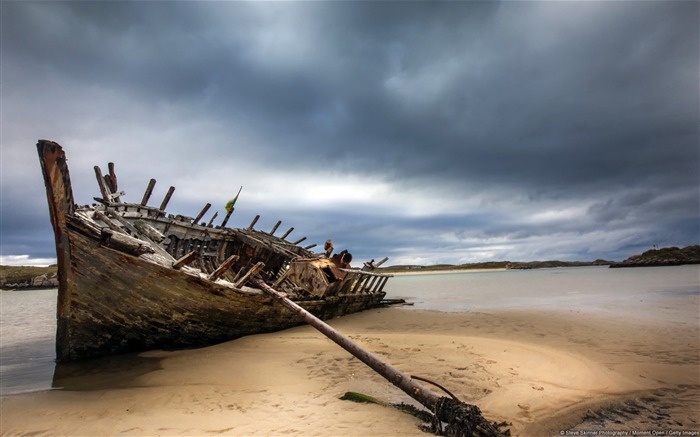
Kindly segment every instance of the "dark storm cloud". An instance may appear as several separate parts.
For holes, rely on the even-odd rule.
[[[546,253],[548,241],[567,246],[552,252],[570,258],[591,253],[618,257],[634,243],[646,245],[645,235],[666,236],[671,244],[698,243],[698,175],[698,44],[697,2],[621,2],[168,2],[3,2],[3,234],[23,235],[13,212],[18,198],[8,194],[8,182],[22,181],[6,160],[33,165],[18,149],[34,142],[37,135],[123,145],[125,154],[139,153],[144,162],[158,158],[161,171],[190,180],[189,167],[217,169],[251,164],[251,174],[352,175],[390,185],[404,197],[392,203],[392,211],[357,210],[358,206],[319,206],[313,213],[342,230],[341,240],[359,241],[371,248],[414,247],[420,259],[463,260],[484,256],[517,258]],[[286,211],[267,209],[270,216],[300,218],[303,213],[287,206]],[[110,157],[97,146],[78,145],[83,154]],[[167,138],[154,144],[149,129]],[[426,205],[420,216],[406,210]],[[323,225],[310,224],[320,239]],[[580,247],[588,239],[595,240],[589,250]]]

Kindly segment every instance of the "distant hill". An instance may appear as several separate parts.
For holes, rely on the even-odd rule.
[[[684,248],[671,247],[649,250],[641,254],[632,256],[625,260],[619,263],[613,263],[609,266],[613,268],[626,267],[668,266],[690,264],[700,264],[700,245],[692,245]]]
[[[601,266],[614,264],[612,262],[600,259],[592,262],[564,261],[553,260],[547,261],[514,262],[508,261],[498,261],[475,263],[470,263],[457,265],[447,264],[440,264],[427,266],[415,265],[399,265],[379,269],[383,273],[418,272],[435,272],[455,270],[462,270],[466,271],[470,270],[489,269],[511,269],[515,270],[528,269],[563,267]]]
[[[48,267],[22,266],[4,266],[0,265],[0,289],[10,290],[15,289],[31,289],[54,288],[58,287],[57,270],[57,266],[53,265]]]

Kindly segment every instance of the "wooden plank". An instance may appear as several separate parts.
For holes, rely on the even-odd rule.
[[[137,256],[147,253],[152,253],[156,252],[146,243],[142,241],[111,229],[103,228],[101,232],[100,243],[105,246]]]
[[[282,222],[280,219],[274,226],[270,232],[270,235],[274,235],[275,232],[281,224]]]
[[[134,220],[134,227],[138,230],[141,235],[145,235],[151,240],[158,243],[162,242],[166,238],[163,234],[152,226],[140,219]]]
[[[297,245],[305,240],[306,240],[307,237],[302,237],[302,238],[292,243],[292,244]]]
[[[149,243],[156,253],[174,262],[173,256],[157,243],[153,241],[147,236],[142,234],[130,223],[125,219],[115,212],[109,208],[108,213],[109,215],[123,225],[131,232],[133,237],[140,239],[147,243]]]
[[[118,232],[123,233],[125,232],[122,227],[118,225],[115,221],[111,219],[101,211],[99,210],[95,210],[94,212],[94,216],[98,219],[103,222],[111,229]]]
[[[191,251],[182,257],[178,259],[174,262],[172,263],[172,267],[177,270],[193,261],[198,255],[198,252],[194,251]]]
[[[147,203],[150,198],[151,195],[154,187],[156,183],[156,179],[150,179],[149,183],[142,199],[141,204],[142,206],[146,206]]]

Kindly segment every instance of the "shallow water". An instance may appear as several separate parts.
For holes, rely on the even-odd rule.
[[[54,369],[57,289],[44,290],[0,291],[0,394],[3,395],[51,388]]]
[[[586,267],[496,271],[488,272],[467,272],[440,274],[398,275],[388,282],[387,292],[392,297],[402,297],[415,304],[404,308],[457,312],[510,309],[570,311],[662,321],[671,319],[686,323],[697,323],[700,318],[700,265],[687,266],[631,268]],[[668,304],[687,301],[680,311]]]
[[[501,271],[397,276],[389,281],[386,289],[389,298],[405,298],[415,304],[401,308],[453,312],[515,310],[543,310],[576,312],[584,316],[591,313],[653,321],[660,323],[687,324],[697,327],[700,322],[700,266],[609,269],[604,267]],[[0,394],[4,395],[52,388],[54,381],[56,289],[50,290],[32,290],[0,293]],[[111,357],[109,363],[99,363],[99,369],[110,368],[114,372],[124,369],[123,374],[139,373],[158,364],[126,361]],[[70,374],[95,372],[89,368],[95,362],[59,368],[59,387],[72,380]]]

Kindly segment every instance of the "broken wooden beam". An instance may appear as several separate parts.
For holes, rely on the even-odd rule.
[[[254,226],[260,218],[260,215],[256,215],[255,217],[247,229],[249,231],[253,230]]]
[[[474,405],[467,404],[455,398],[441,397],[412,378],[383,360],[306,310],[291,300],[283,293],[279,292],[268,285],[262,279],[256,278],[252,280],[254,285],[292,311],[310,325],[361,361],[380,375],[432,412],[438,421],[444,422],[444,429],[441,423],[439,428],[448,436],[487,436],[491,437],[503,435],[498,429],[483,417],[478,407]]]
[[[292,227],[289,229],[279,238],[284,239],[294,230],[294,227]]]
[[[304,249],[308,250],[312,248],[317,246],[318,245],[314,243],[314,244],[309,245],[304,247]]]
[[[292,244],[296,245],[304,241],[308,237],[302,237],[302,238],[292,243]]]
[[[172,264],[173,269],[179,270],[182,267],[188,264],[194,260],[199,255],[197,251],[191,251],[185,255],[174,262]]]
[[[117,177],[115,173],[115,167],[113,162],[108,162],[108,174],[104,176],[104,177],[111,192],[115,194],[119,194],[118,186]],[[113,198],[117,203],[121,202],[118,195]]]
[[[99,188],[102,195],[102,197],[105,201],[110,202],[110,195],[111,193],[105,182],[103,175],[99,166],[94,166],[94,169]]]
[[[165,209],[167,205],[170,200],[175,188],[174,186],[170,186],[167,192],[165,197],[162,202],[159,208],[161,211],[165,211]]]
[[[274,235],[275,232],[281,224],[282,222],[280,219],[274,226],[270,232],[270,235]]]
[[[221,224],[222,229],[223,228],[225,227],[235,208],[232,208],[232,209],[228,211],[224,219]]]
[[[144,220],[139,219],[134,221],[133,226],[138,230],[140,234],[147,236],[149,239],[158,243],[162,242],[166,238],[163,234],[155,228],[144,221]]]
[[[101,228],[100,244],[117,250],[137,256],[147,253],[155,253],[155,250],[148,244],[136,238],[134,238],[115,230],[106,228]]]
[[[218,211],[216,211],[210,220],[207,225],[207,227],[211,227],[214,220],[218,215]]]
[[[385,257],[379,261],[376,264],[375,262],[375,267],[378,267],[385,263],[389,258],[387,257]]]
[[[150,179],[150,180],[140,204],[143,206],[146,206],[148,201],[149,200],[156,182],[156,180],[154,179]]]
[[[235,284],[235,288],[240,288],[245,285],[248,281],[264,267],[264,262],[258,262],[248,270],[248,272],[243,275]]]
[[[194,218],[193,224],[198,224],[200,219],[203,217],[211,206],[211,204],[209,203],[207,203],[200,212],[195,219]]]
[[[125,233],[124,229],[116,222],[110,218],[105,214],[101,211],[96,209],[94,212],[94,217],[106,224],[109,228],[113,230],[121,233]]]
[[[215,281],[225,274],[226,272],[231,266],[235,261],[239,259],[239,255],[233,254],[228,258],[218,267],[209,275],[208,279],[211,281]]]

